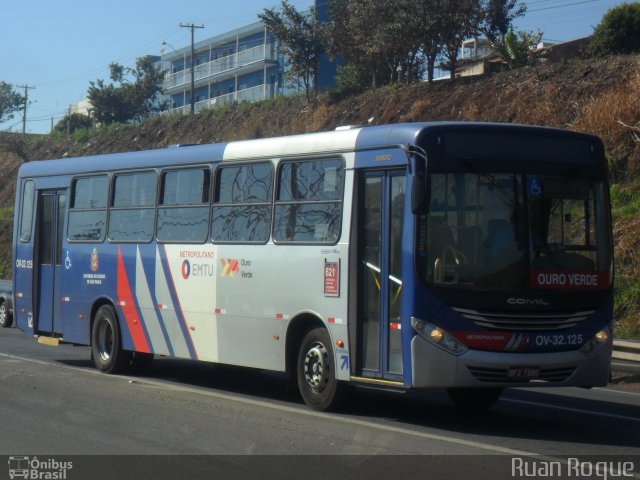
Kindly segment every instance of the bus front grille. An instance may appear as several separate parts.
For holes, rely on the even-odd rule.
[[[454,310],[481,327],[492,329],[513,331],[515,330],[524,331],[558,330],[571,328],[590,317],[596,310],[565,313],[539,313],[533,314],[494,312],[480,311],[458,308],[454,308]]]
[[[469,370],[476,379],[481,382],[516,382],[520,383],[527,382],[563,382],[571,376],[575,370],[575,367],[549,368],[540,368],[539,375],[535,378],[516,378],[508,377],[508,368],[491,368],[468,366]]]

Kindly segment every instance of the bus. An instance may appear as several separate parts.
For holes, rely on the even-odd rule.
[[[157,355],[286,372],[309,407],[322,411],[336,406],[349,384],[395,390],[446,388],[454,405],[473,410],[492,406],[505,387],[605,386],[611,359],[613,258],[607,163],[602,142],[592,135],[542,127],[470,122],[436,122],[338,128],[334,131],[205,145],[177,146],[155,150],[29,162],[20,167],[17,182],[13,252],[16,326],[42,343],[89,345],[95,368],[108,374],[148,366]]]

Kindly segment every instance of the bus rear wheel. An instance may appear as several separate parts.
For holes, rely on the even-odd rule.
[[[502,388],[498,387],[485,387],[481,388],[451,388],[447,389],[448,394],[455,407],[461,410],[471,412],[475,412],[487,409],[494,405],[499,398],[502,392]]]
[[[325,328],[319,327],[308,331],[303,340],[298,354],[297,369],[297,381],[300,393],[306,404],[315,410],[324,411],[336,407],[342,398],[345,386],[337,380],[333,348],[329,334]]]
[[[94,364],[97,369],[104,373],[116,373],[122,371],[130,365],[132,358],[132,353],[122,349],[122,340],[118,323],[117,315],[114,309],[111,305],[103,305],[97,311],[94,318],[91,335],[91,356]]]

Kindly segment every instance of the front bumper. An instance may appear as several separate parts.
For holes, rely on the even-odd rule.
[[[544,387],[570,386],[585,387],[604,386],[608,383],[612,348],[611,339],[596,352],[588,357],[576,350],[572,351],[548,353],[513,353],[470,350],[459,356],[454,355],[432,344],[418,335],[411,340],[412,388],[437,387],[472,387],[511,386]],[[508,367],[535,366],[540,368],[540,378],[528,381],[508,379],[507,375]]]

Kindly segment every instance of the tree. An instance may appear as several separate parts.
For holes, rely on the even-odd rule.
[[[265,9],[258,17],[279,40],[281,53],[285,55],[288,68],[287,77],[289,82],[303,87],[308,102],[312,103],[316,99],[318,92],[317,80],[320,54],[324,52],[323,29],[317,18],[316,10],[312,8],[309,15],[305,15],[299,12],[286,0],[281,1],[281,13],[273,9]]]
[[[391,43],[391,55],[386,63],[391,70],[391,75],[393,79],[393,72],[398,70],[398,82],[401,82],[400,71],[405,77],[407,84],[415,78],[422,78],[424,70],[421,58],[422,50],[421,20],[416,14],[416,0],[394,0],[387,5],[386,13],[389,17],[382,41]]]
[[[12,85],[0,80],[0,123],[10,120],[14,117],[14,113],[22,108],[24,101],[24,96],[14,91]]]
[[[640,3],[626,3],[610,9],[603,17],[600,23],[595,29],[589,50],[592,55],[624,54],[640,52]]]
[[[153,57],[147,56],[137,60],[135,70],[115,63],[110,64],[110,77],[113,82],[119,82],[118,87],[112,83],[107,84],[101,79],[91,82],[88,91],[88,97],[93,107],[93,115],[96,121],[102,124],[110,124],[116,122],[139,121],[149,115],[160,111],[163,107],[158,101],[158,96],[162,91],[165,73],[154,61]]]
[[[418,0],[415,4],[416,13],[415,17],[418,21],[417,30],[420,34],[422,51],[426,65],[427,81],[432,84],[436,62],[442,51],[443,47],[443,26],[442,17],[440,13],[445,0]]]
[[[79,129],[89,128],[93,126],[93,120],[88,116],[83,114],[75,113],[71,113],[66,115],[55,125],[54,130],[55,132],[64,133],[71,133]]]
[[[489,41],[494,44],[500,41],[504,41],[506,35],[509,31],[514,20],[526,13],[526,5],[518,0],[482,0],[481,8],[482,10],[482,20],[479,28],[479,32],[486,36]]]
[[[329,52],[334,56],[340,55],[353,65],[354,71],[370,73],[372,87],[392,81],[400,66],[403,72],[414,72],[420,45],[419,33],[415,27],[416,16],[412,0],[331,0],[330,6],[331,20],[328,25],[327,40]]]
[[[121,123],[129,121],[133,118],[132,111],[132,106],[127,102],[125,93],[123,88],[119,88],[112,84],[105,84],[102,79],[98,79],[95,83],[91,81],[88,91],[88,98],[93,108],[92,115],[96,122],[100,124],[107,125],[114,123]]]
[[[532,64],[536,60],[544,55],[544,51],[536,48],[542,36],[542,32],[532,33],[534,32],[519,31],[515,33],[510,29],[502,41],[498,41],[494,46],[505,61],[510,69],[517,68]]]
[[[455,78],[455,73],[457,66],[457,60],[461,46],[464,40],[478,31],[478,26],[481,20],[481,9],[480,0],[442,0],[440,14],[442,19],[441,32],[442,36],[443,54],[447,62],[447,66],[450,71],[451,78]]]

